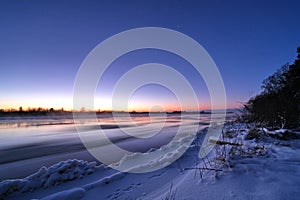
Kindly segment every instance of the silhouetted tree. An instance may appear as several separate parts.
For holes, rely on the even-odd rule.
[[[294,127],[300,125],[300,46],[297,50],[298,55],[294,63],[289,65],[287,64],[283,66],[272,75],[267,78],[263,81],[262,86],[263,92],[251,99],[246,103],[245,108],[248,112],[248,118],[250,121],[259,122],[269,126],[278,127]]]

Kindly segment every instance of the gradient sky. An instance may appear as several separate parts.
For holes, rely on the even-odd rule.
[[[153,26],[169,28],[183,33],[193,38],[203,46],[214,60],[222,75],[227,93],[228,107],[237,107],[251,96],[259,93],[262,80],[272,73],[282,65],[295,59],[297,46],[300,46],[300,1],[237,1],[108,1],[44,0],[40,1],[26,0],[6,1],[0,0],[0,108],[39,107],[72,108],[72,98],[73,84],[78,70],[83,60],[92,49],[102,41],[115,34],[133,28]],[[156,62],[166,64],[180,70],[184,66],[188,66],[179,72],[187,76],[196,92],[202,109],[209,107],[209,98],[206,87],[201,78],[195,75],[189,64],[172,54],[156,50],[146,50],[131,53],[117,60],[112,65],[99,85],[97,92],[97,107],[104,109],[109,109],[110,93],[111,89],[121,75],[133,66],[149,62]],[[177,104],[173,94],[165,88],[155,85],[151,85],[137,90],[131,100],[132,104],[130,109],[142,110],[151,107],[152,103],[161,104],[168,109],[176,108]]]

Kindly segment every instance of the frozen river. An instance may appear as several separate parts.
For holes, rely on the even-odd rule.
[[[38,170],[41,166],[50,166],[62,160],[73,159],[75,158],[89,161],[96,160],[86,149],[79,137],[72,118],[66,117],[55,118],[55,119],[36,117],[30,118],[20,118],[0,119],[0,180],[20,178],[31,174]],[[189,114],[173,114],[166,116],[157,115],[150,118],[148,115],[136,114],[131,116],[132,122],[125,117],[122,117],[117,120],[119,124],[116,123],[111,116],[101,116],[96,124],[87,122],[83,125],[84,129],[84,134],[87,134],[91,141],[103,139],[98,134],[100,126],[105,135],[109,138],[111,142],[122,148],[132,152],[145,152],[152,148],[158,148],[166,144],[173,138],[177,131],[179,126],[187,126],[185,127],[197,126],[201,129],[209,125],[210,114],[199,115]],[[138,134],[147,134],[151,130],[163,127],[159,132],[151,137],[144,138],[142,137],[134,137],[126,134],[123,132],[133,130]],[[111,160],[112,163],[117,160]]]

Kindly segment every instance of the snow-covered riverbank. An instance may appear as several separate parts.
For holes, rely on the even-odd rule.
[[[14,199],[127,199],[273,199],[298,199],[300,192],[300,148],[299,131],[292,132],[284,130],[272,131],[264,129],[255,129],[246,124],[231,123],[225,126],[222,137],[217,140],[211,138],[211,142],[217,143],[213,151],[204,159],[198,159],[198,152],[206,130],[201,131],[189,149],[182,157],[172,164],[158,171],[138,174],[120,172],[102,165],[95,166],[95,163],[76,160],[68,160],[48,168],[43,167],[36,173],[24,179],[5,181],[0,184],[1,198]],[[130,159],[138,159],[139,155],[135,155]],[[168,154],[164,159],[175,155]]]

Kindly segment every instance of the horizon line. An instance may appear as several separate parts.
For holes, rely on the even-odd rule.
[[[110,113],[114,112],[119,113],[166,113],[185,112],[205,112],[223,110],[228,110],[241,109],[240,107],[230,108],[207,109],[189,110],[181,110],[173,109],[175,110],[157,111],[135,110],[128,111],[122,110],[104,110],[98,109],[94,110],[90,109],[83,109],[83,108],[78,110],[74,109],[66,109],[62,108],[58,109],[50,108],[41,108],[43,107],[31,108],[23,109],[21,106],[19,109],[11,108],[5,108],[7,109],[0,108],[0,113],[25,113],[34,112],[59,113],[63,113],[62,112],[66,113],[77,112],[86,113],[90,112],[103,113]]]

